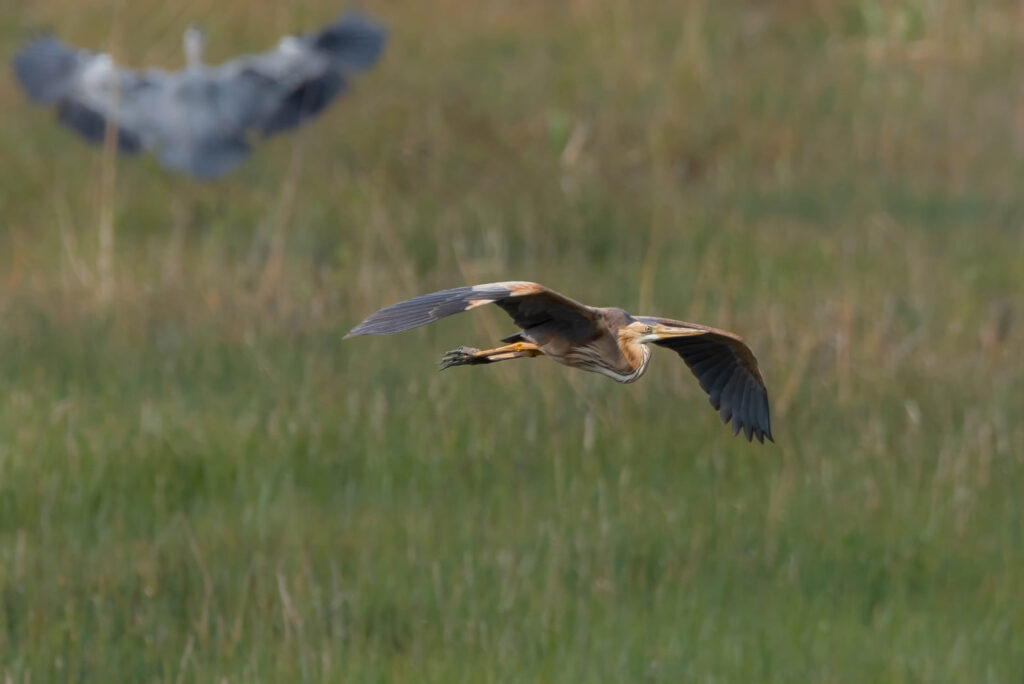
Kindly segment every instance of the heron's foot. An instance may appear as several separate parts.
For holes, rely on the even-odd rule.
[[[479,356],[481,350],[474,348],[465,346],[461,346],[453,350],[446,352],[442,357],[440,364],[440,370],[444,370],[453,366],[464,365],[468,365],[480,363],[486,363],[486,357]]]

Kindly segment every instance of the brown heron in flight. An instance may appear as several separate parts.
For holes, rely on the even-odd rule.
[[[427,294],[378,310],[344,336],[399,333],[492,302],[505,311],[522,330],[501,340],[505,345],[483,350],[462,346],[442,356],[441,370],[458,365],[473,365],[545,355],[564,365],[602,374],[622,383],[634,382],[644,374],[649,363],[652,343],[675,351],[684,359],[726,424],[731,420],[734,435],[743,429],[749,442],[755,435],[762,444],[766,436],[772,442],[767,391],[753,353],[738,335],[706,326],[659,317],[633,316],[619,308],[589,307],[533,282],[511,281],[461,287]]]

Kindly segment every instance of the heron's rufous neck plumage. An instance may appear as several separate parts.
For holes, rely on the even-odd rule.
[[[632,328],[627,326],[620,329],[618,334],[617,343],[619,350],[629,369],[628,371],[622,374],[604,370],[599,371],[621,383],[628,383],[636,381],[646,372],[651,356],[651,350],[647,345],[637,341],[639,336]]]

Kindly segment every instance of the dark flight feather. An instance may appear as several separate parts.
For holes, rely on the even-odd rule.
[[[762,442],[766,438],[774,442],[770,425],[768,395],[754,355],[740,337],[728,332],[691,323],[663,318],[646,316],[637,318],[668,326],[690,328],[703,331],[703,334],[670,338],[653,343],[671,349],[681,356],[695,376],[724,423],[731,423],[735,435],[742,429],[749,442],[755,437]]]
[[[554,324],[575,329],[583,328],[590,330],[594,324],[594,310],[533,282],[510,281],[455,288],[424,295],[389,306],[371,315],[347,334],[345,338],[367,334],[392,334],[419,327],[448,316],[490,303],[498,304],[523,330]]]

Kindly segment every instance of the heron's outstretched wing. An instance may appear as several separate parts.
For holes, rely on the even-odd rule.
[[[70,48],[60,41],[51,37],[45,37],[30,42],[14,57],[13,66],[16,77],[29,98],[40,104],[54,104],[67,97],[74,91],[75,80],[88,64],[99,58],[97,54]]]
[[[271,113],[260,124],[263,135],[271,135],[297,128],[326,108],[346,88],[346,80],[341,74],[333,71],[327,71],[320,75],[303,81],[279,100]]]
[[[730,332],[696,324],[664,318],[643,316],[636,319],[662,325],[700,331],[700,334],[669,338],[653,343],[671,349],[680,355],[697,378],[714,408],[719,411],[723,422],[728,423],[731,418],[734,435],[742,428],[748,441],[754,436],[763,443],[765,437],[772,441],[767,391],[754,355],[741,338]]]
[[[102,143],[108,123],[114,123],[119,150],[131,153],[138,152],[142,146],[139,130],[132,123],[132,111],[136,99],[153,85],[146,77],[136,72],[119,70],[114,65],[109,55],[71,48],[55,38],[47,37],[31,41],[14,58],[13,65],[16,77],[30,99],[40,104],[56,106],[60,122],[94,143]]]
[[[225,89],[241,91],[252,90],[262,101],[255,126],[263,133],[268,135],[296,128],[326,108],[346,87],[348,73],[369,69],[379,58],[386,39],[386,31],[382,26],[365,15],[355,12],[349,12],[321,30],[298,36],[286,36],[272,49],[263,53],[239,57],[213,69],[213,76]]]
[[[347,334],[345,338],[367,334],[390,334],[404,331],[486,304],[495,303],[508,313],[515,323],[525,330],[542,326],[556,326],[574,336],[584,336],[591,333],[595,324],[595,310],[536,283],[521,281],[509,281],[462,287],[427,294],[389,306],[371,315]]]

